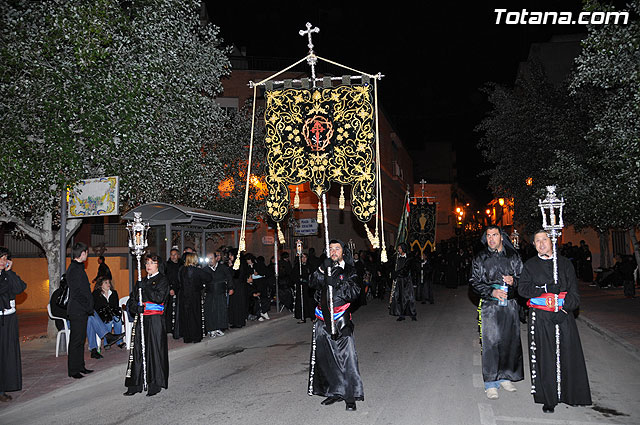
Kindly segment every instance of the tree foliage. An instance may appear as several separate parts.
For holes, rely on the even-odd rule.
[[[125,209],[149,201],[160,201],[216,210],[220,200],[216,195],[219,182],[226,178],[225,164],[237,164],[248,156],[247,147],[250,136],[245,116],[238,115],[233,123],[215,101],[222,88],[221,78],[230,72],[229,49],[222,44],[217,27],[200,21],[200,0],[138,0],[134,2],[105,0],[57,0],[46,2],[19,0],[0,0],[0,143],[4,150],[0,168],[0,222],[11,222],[42,246],[48,258],[50,281],[56,283],[60,240],[58,229],[61,193],[81,179],[112,175],[120,176],[120,201]],[[222,204],[226,211],[240,214],[241,200]],[[76,230],[80,220],[69,220],[67,238]]]
[[[630,5],[633,20],[627,25],[607,25],[591,26],[581,53],[575,62],[575,70],[563,85],[553,86],[547,82],[539,66],[534,65],[531,74],[518,81],[513,89],[492,85],[487,90],[493,109],[477,128],[482,134],[480,149],[493,165],[489,171],[491,189],[498,195],[516,198],[516,219],[531,229],[540,223],[537,199],[543,195],[543,186],[554,183],[567,202],[566,220],[578,227],[593,227],[603,232],[611,228],[629,229],[640,224],[640,68],[640,30],[638,18],[640,2],[636,0]],[[604,10],[598,3],[588,3],[585,10]],[[533,177],[534,186],[526,187],[526,177]]]

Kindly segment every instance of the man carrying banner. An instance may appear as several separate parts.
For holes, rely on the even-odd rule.
[[[348,411],[356,411],[356,400],[360,401],[364,400],[363,386],[358,367],[358,361],[353,334],[354,326],[351,320],[350,305],[358,299],[360,289],[357,273],[348,247],[341,240],[330,240],[329,245],[329,257],[311,276],[309,286],[315,290],[315,300],[318,306],[314,309],[317,320],[314,324],[308,394],[327,397],[320,404],[329,405],[344,399]],[[332,334],[332,314],[336,332]],[[334,311],[329,311],[332,304]],[[333,297],[328,297],[332,291]]]

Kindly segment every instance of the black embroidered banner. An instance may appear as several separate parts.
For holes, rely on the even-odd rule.
[[[288,212],[290,201],[289,185],[296,185],[309,182],[312,191],[319,196],[329,190],[331,182],[351,186],[351,204],[354,215],[361,221],[366,222],[376,213],[374,145],[375,141],[374,124],[374,107],[372,101],[372,88],[370,84],[328,88],[299,89],[295,88],[267,91],[265,95],[266,101],[265,121],[266,131],[267,164],[268,168],[266,179],[268,190],[266,205],[269,216],[276,222],[281,221]]]
[[[436,225],[436,203],[421,203],[419,200],[416,205],[411,205],[408,243],[412,249],[416,244],[422,253],[428,246],[431,252],[435,249]]]

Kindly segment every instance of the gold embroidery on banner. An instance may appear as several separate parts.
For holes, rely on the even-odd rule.
[[[354,215],[361,221],[366,222],[376,213],[374,152],[374,110],[372,100],[372,86],[365,85],[318,89],[285,89],[266,92],[266,108],[265,115],[267,158],[268,214],[277,222],[281,221],[287,213],[290,205],[289,185],[297,185],[308,182],[318,196],[329,190],[331,182],[351,186],[351,204]]]

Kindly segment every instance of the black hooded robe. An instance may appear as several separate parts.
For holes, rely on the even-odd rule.
[[[547,311],[531,307],[529,309],[529,326],[533,328],[528,334],[530,359],[532,374],[532,391],[535,403],[543,404],[552,407],[561,402],[571,405],[592,405],[587,372],[580,339],[573,312],[579,305],[580,301],[576,276],[572,263],[566,257],[558,256],[558,285],[554,285],[553,268],[553,260],[543,260],[538,255],[526,261],[519,283],[518,292],[525,298],[539,297],[543,292],[557,294],[565,292],[563,311]],[[560,333],[560,374],[561,390],[559,399],[557,392],[556,359],[557,361],[555,327],[558,322]]]
[[[209,266],[204,269],[211,279],[205,283],[205,301],[204,305],[205,321],[205,328],[206,332],[227,329],[229,326],[227,304],[227,290],[234,290],[231,271],[226,264],[220,262],[214,267]]]
[[[507,235],[502,231],[503,247],[501,251],[493,252],[488,247],[479,252],[473,261],[470,282],[473,288],[481,297],[481,314],[482,368],[484,382],[493,382],[501,380],[519,381],[524,379],[522,350],[520,332],[519,307],[516,298],[516,290],[522,269],[522,262],[520,256],[510,243]],[[501,285],[503,281],[502,275],[512,275],[515,283],[509,288],[507,306],[500,306],[497,299],[492,297],[493,285]],[[486,236],[482,240],[486,245]]]
[[[294,293],[295,297],[294,302],[294,318],[301,320],[312,319],[314,316],[314,305],[312,297],[310,295],[309,283],[310,273],[310,268],[308,264],[303,264],[300,266],[298,258],[292,271],[292,281],[294,285]]]
[[[338,333],[337,339],[333,339],[331,335],[331,325],[329,319],[325,322],[323,318],[329,318],[328,293],[328,287],[325,275],[321,269],[316,270],[311,276],[309,287],[316,290],[315,299],[318,303],[316,310],[316,316],[318,320],[314,324],[308,394],[329,397],[337,397],[348,402],[364,400],[363,384],[359,372],[357,355],[353,333],[354,328],[348,306],[358,298],[360,289],[356,270],[354,266],[348,263],[344,263],[344,268],[339,266],[331,268],[331,279],[335,284],[333,295],[334,312],[342,310],[342,315],[335,323]]]

